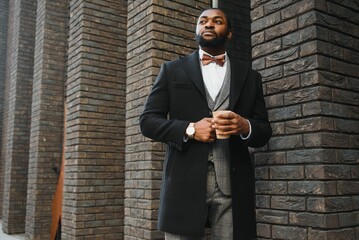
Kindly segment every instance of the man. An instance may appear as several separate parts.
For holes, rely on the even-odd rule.
[[[225,14],[220,9],[207,9],[200,16],[197,23],[196,38],[201,48],[190,55],[163,64],[140,118],[141,130],[145,136],[167,144],[160,201],[158,228],[165,233],[166,239],[199,239],[203,236],[205,227],[210,223],[212,239],[235,239],[246,240],[256,238],[254,187],[254,175],[248,147],[260,147],[266,144],[271,136],[271,128],[269,124],[262,91],[261,78],[258,73],[250,69],[249,64],[241,64],[235,56],[229,56],[225,50],[226,40],[232,38],[231,25]],[[215,119],[212,116],[212,112],[225,109],[230,110]],[[215,130],[231,136],[227,139],[216,139]]]

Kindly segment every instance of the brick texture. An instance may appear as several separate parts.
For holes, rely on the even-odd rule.
[[[9,6],[8,1],[4,0],[0,0],[0,99],[4,99],[4,91],[6,75],[6,69],[7,49],[7,42],[8,20],[8,14]],[[4,179],[4,173],[5,161],[1,161],[0,166],[0,183],[3,183]],[[0,213],[2,213],[2,208],[3,204],[2,203],[4,189],[3,188],[3,184],[0,184]],[[4,115],[4,101],[0,101],[0,120],[2,120]],[[0,136],[3,136],[3,124],[0,124]],[[2,137],[0,137],[0,146],[2,146]]]
[[[66,121],[67,129],[63,208],[62,227],[62,239],[123,239],[124,168],[125,98],[126,56],[126,30],[127,6],[126,1],[70,1],[68,61],[66,93],[67,111]]]
[[[256,152],[254,156],[256,165],[257,189],[257,227],[259,239],[358,239],[359,214],[358,201],[359,190],[358,166],[359,160],[358,123],[358,87],[359,41],[358,26],[358,5],[348,1],[303,0],[269,1],[251,1],[252,33],[252,47],[253,67],[259,70],[263,77],[264,90],[274,135],[264,152]]]
[[[65,149],[65,174],[61,239],[162,239],[164,235],[156,230],[164,150],[163,145],[143,137],[139,130],[138,118],[162,63],[192,52],[197,46],[193,36],[198,13],[212,4],[210,0],[154,0],[104,1],[84,0],[76,1],[24,0],[14,1],[0,0],[0,98],[1,163],[0,168],[0,207],[4,232],[11,233],[26,232],[26,239],[49,239],[52,197],[56,186],[61,158],[61,149]],[[233,23],[234,38],[228,46],[232,53],[247,61],[262,74],[264,91],[274,135],[267,147],[253,150],[256,180],[257,232],[259,240],[272,239],[293,239],[316,240],[334,239],[359,240],[359,128],[358,71],[359,59],[358,4],[354,1],[330,0],[255,0],[239,1],[219,0],[219,6],[226,10]],[[62,147],[63,134],[66,130],[67,139]]]
[[[9,39],[7,61],[5,91],[6,92],[4,100],[5,108],[3,127],[7,129],[3,134],[2,151],[2,158],[6,159],[5,164],[3,207],[3,230],[7,233],[17,233],[24,232],[25,225],[27,187],[27,175],[28,171],[30,124],[33,74],[33,61],[35,34],[35,23],[36,1],[9,1],[9,14],[10,18],[9,23]]]
[[[51,213],[52,199],[58,179],[58,172],[61,165],[62,145],[63,140],[64,104],[64,91],[66,76],[66,66],[68,23],[67,24],[68,10],[68,6],[67,1],[39,0],[37,6],[36,40],[34,58],[34,73],[32,103],[30,143],[28,185],[27,191],[26,234],[28,239],[50,239]]]

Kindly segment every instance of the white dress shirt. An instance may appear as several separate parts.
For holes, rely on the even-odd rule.
[[[226,72],[228,63],[228,59],[226,51],[225,54],[225,62],[223,66],[220,66],[214,62],[208,63],[210,64],[203,66],[205,65],[200,64],[204,83],[209,93],[209,94],[213,101],[215,101],[223,84],[224,79]],[[204,53],[212,57],[215,57],[210,54],[204,51],[200,48],[199,51],[199,56],[201,60]]]
[[[207,65],[200,64],[204,83],[213,101],[215,101],[218,95],[223,84],[223,83],[227,68],[229,59],[227,55],[227,52],[225,52],[225,62],[223,66],[220,66],[214,62],[212,62]],[[249,125],[249,134],[246,136],[240,135],[243,140],[245,140],[249,138],[251,134],[251,126],[250,121],[246,119]],[[199,51],[199,58],[202,59],[203,54],[206,54],[212,57],[215,57],[210,54],[204,51],[200,48]]]

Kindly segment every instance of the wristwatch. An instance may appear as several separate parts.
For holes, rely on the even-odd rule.
[[[194,138],[195,130],[194,123],[190,123],[186,130],[186,134],[188,137],[188,138],[192,139]]]

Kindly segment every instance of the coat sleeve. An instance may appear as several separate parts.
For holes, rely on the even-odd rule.
[[[144,110],[140,117],[140,125],[141,131],[143,135],[154,140],[162,142],[167,144],[180,150],[182,149],[184,143],[183,139],[185,132],[185,130],[190,122],[174,119],[168,119],[168,115],[170,108],[171,97],[170,95],[169,80],[167,74],[167,65],[165,62],[162,66],[159,74],[156,79],[155,83],[144,107]]]
[[[267,143],[272,135],[272,130],[268,119],[268,115],[264,98],[263,93],[262,82],[260,74],[254,71],[253,72],[255,76],[256,86],[256,91],[254,105],[253,110],[251,116],[248,116],[248,120],[250,121],[252,130],[251,136],[244,142],[247,146],[255,148],[262,147]]]

